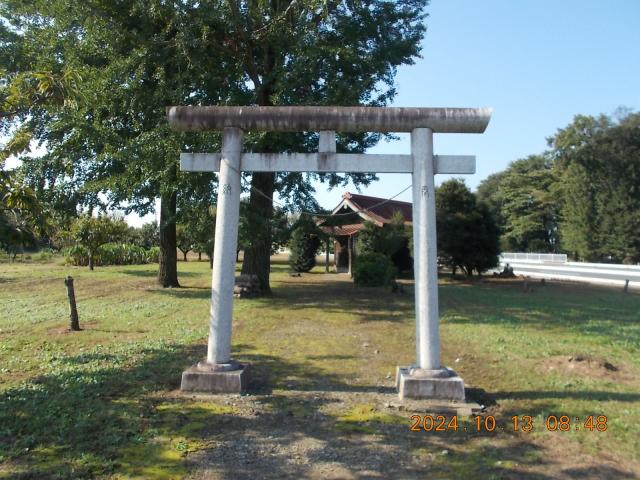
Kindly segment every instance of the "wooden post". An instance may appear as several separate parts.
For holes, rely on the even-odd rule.
[[[348,263],[348,273],[351,278],[353,277],[352,269],[353,253],[353,238],[351,235],[347,237]]]
[[[73,279],[70,275],[64,281],[67,288],[67,292],[70,309],[70,329],[74,331],[80,331],[81,329],[79,324],[79,320],[76,305],[74,288]]]
[[[330,242],[330,238],[331,237],[327,236],[325,247],[326,248],[325,265],[325,272],[328,273],[329,271],[329,259],[330,253],[329,255]]]

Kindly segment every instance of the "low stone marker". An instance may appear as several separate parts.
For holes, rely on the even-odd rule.
[[[235,277],[235,281],[234,290],[233,294],[234,298],[253,298],[261,295],[261,291],[260,286],[259,279],[257,275],[252,275],[244,274]]]

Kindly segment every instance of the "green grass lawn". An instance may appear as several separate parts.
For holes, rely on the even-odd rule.
[[[286,265],[272,264],[272,297],[238,300],[234,308],[233,356],[251,364],[252,381],[248,396],[193,396],[178,392],[181,371],[205,355],[210,277],[208,262],[179,262],[181,289],[162,289],[155,286],[156,265],[98,268],[94,271],[52,263],[0,263],[0,478],[330,478],[574,478],[632,477],[640,474],[640,295],[603,288],[550,284],[525,292],[517,281],[454,282],[441,278],[440,299],[443,364],[453,367],[464,379],[472,398],[485,405],[500,427],[511,425],[513,415],[532,417],[532,432],[476,432],[474,419],[460,419],[458,432],[409,432],[411,414],[426,415],[425,408],[401,406],[393,390],[395,367],[412,363],[415,352],[412,291],[400,296],[382,288],[356,288],[344,275],[324,274],[321,269],[298,278],[289,277]],[[63,278],[74,276],[82,332],[68,332],[68,308]],[[547,432],[545,418],[566,415],[572,419],[570,432]],[[607,431],[587,430],[575,417],[607,416]],[[568,362],[570,356],[588,356],[591,360]]]

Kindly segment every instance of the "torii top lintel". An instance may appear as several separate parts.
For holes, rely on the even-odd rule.
[[[483,133],[488,125],[492,112],[492,108],[416,108],[394,107],[282,106],[275,107],[259,106],[171,106],[166,109],[169,123],[174,128],[181,131],[207,131],[222,130],[227,127],[235,127],[247,131],[265,131],[288,132],[332,130],[346,132],[410,132],[417,128],[429,128],[435,133]]]

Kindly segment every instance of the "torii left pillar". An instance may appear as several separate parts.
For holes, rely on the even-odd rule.
[[[245,391],[247,382],[247,366],[231,360],[230,355],[232,324],[233,295],[240,201],[241,181],[242,129],[227,126],[223,131],[222,151],[220,167],[215,240],[215,247],[213,255],[212,281],[207,359],[182,372],[181,390],[227,393],[231,392],[240,393]]]

